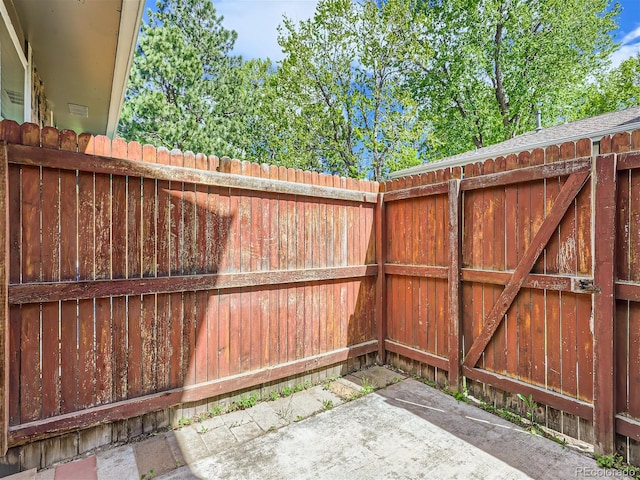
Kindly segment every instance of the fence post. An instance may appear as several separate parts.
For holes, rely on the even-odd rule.
[[[0,142],[0,241],[3,251],[3,259],[0,263],[0,380],[2,387],[0,391],[0,456],[5,456],[8,449],[9,407],[9,318],[8,300],[9,230],[8,205],[8,164],[6,142]]]
[[[448,237],[449,245],[448,295],[448,314],[450,323],[449,340],[449,367],[448,376],[449,388],[457,392],[462,392],[461,355],[462,351],[461,338],[462,327],[460,320],[460,276],[461,254],[461,210],[460,179],[449,180],[448,202],[449,206],[449,233]]]
[[[594,296],[593,311],[594,317],[593,340],[594,384],[593,405],[594,441],[595,452],[605,455],[613,454],[615,450],[615,434],[614,361],[615,283],[616,210],[617,181],[616,162],[616,154],[596,156],[592,179],[594,200],[593,230],[594,246],[593,263],[595,284],[599,290]]]
[[[378,267],[378,272],[376,290],[376,314],[378,345],[378,355],[380,364],[384,364],[386,360],[386,355],[385,342],[387,334],[386,299],[386,283],[384,266],[386,258],[384,231],[385,214],[384,193],[379,191],[378,196],[378,202],[376,208],[375,227],[376,249],[376,260]]]

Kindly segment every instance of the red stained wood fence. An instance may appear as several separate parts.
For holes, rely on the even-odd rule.
[[[512,393],[532,394],[535,401],[584,420],[598,452],[612,453],[617,444],[640,441],[640,257],[636,254],[640,249],[640,173],[640,131],[601,138],[595,153],[589,139],[501,157],[459,168],[436,171],[384,183],[384,254],[386,350],[445,372],[451,389],[462,390],[462,378]]]
[[[173,151],[116,140],[4,121],[0,125],[1,228],[6,231],[5,262],[0,272],[5,288],[0,298],[7,311],[2,339],[3,401],[4,447],[108,421],[124,419],[185,402],[197,401],[298,374],[377,351],[375,315],[377,265],[374,222],[378,196],[375,183]]]
[[[4,335],[0,335],[0,400],[1,448],[247,388],[375,352],[383,362],[387,353],[432,366],[451,388],[460,390],[464,382],[495,387],[503,392],[531,394],[537,402],[584,422],[598,451],[610,454],[617,444],[640,441],[640,149],[640,131],[601,138],[596,151],[588,139],[407,178],[378,184],[163,149],[5,121],[0,124],[0,221],[6,260],[0,267]]]

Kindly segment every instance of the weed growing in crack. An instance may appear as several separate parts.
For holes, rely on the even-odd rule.
[[[535,415],[535,410],[538,406],[534,400],[532,394],[527,397],[522,394],[523,393],[518,393],[517,396],[524,404],[526,409],[526,417],[530,422],[529,429],[531,433],[536,434],[537,432],[536,426],[537,426]]]
[[[214,417],[223,413],[224,408],[220,405],[216,405],[216,406],[210,408],[209,411],[209,415],[212,417]]]
[[[252,407],[256,405],[259,399],[259,395],[254,393],[246,397],[243,394],[237,402],[238,409],[241,410],[247,409]]]

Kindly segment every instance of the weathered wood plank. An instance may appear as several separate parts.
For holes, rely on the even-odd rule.
[[[628,437],[636,441],[640,441],[640,421],[634,418],[633,418],[618,414],[615,418],[615,429],[616,433],[623,436]]]
[[[435,355],[431,353],[423,351],[388,339],[384,341],[386,350],[403,356],[407,358],[421,362],[443,370],[448,370],[449,366],[449,359]]]
[[[141,397],[86,409],[81,412],[63,415],[10,427],[9,432],[9,446],[16,446],[81,428],[85,428],[108,422],[122,420],[188,402],[194,402],[274,381],[339,363],[377,351],[377,340],[363,343],[331,351],[327,353],[301,359],[271,367],[186,387],[182,387]]]
[[[462,340],[461,297],[460,293],[461,283],[461,256],[462,216],[460,184],[460,180],[449,180],[448,207],[448,243],[449,247],[448,270],[448,318],[449,324],[448,367],[447,365],[449,386],[455,391],[461,392],[463,387],[460,367],[462,354]]]
[[[8,435],[10,412],[9,402],[10,374],[10,341],[8,293],[10,248],[9,244],[10,232],[9,225],[11,220],[18,221],[18,219],[10,219],[9,196],[9,169],[7,159],[6,146],[3,142],[0,146],[0,244],[3,254],[3,260],[0,264],[0,383],[2,387],[0,393],[0,456],[6,455],[8,448]]]
[[[591,167],[591,157],[585,157],[567,161],[526,167],[488,175],[483,175],[472,178],[466,178],[461,181],[461,190],[465,191],[519,183],[526,183],[541,179],[570,175],[590,171]]]
[[[525,278],[522,286],[525,288],[544,290],[563,291],[577,293],[591,294],[598,290],[593,283],[593,278],[569,275],[558,275],[528,274]],[[506,285],[514,271],[500,271],[465,268],[461,270],[461,277],[463,281],[499,285]]]
[[[42,196],[44,200],[41,205],[42,217],[41,241],[42,281],[60,281],[59,265],[60,255],[60,219],[59,215],[60,209],[59,170],[43,169],[42,174]],[[59,317],[59,302],[43,303],[41,312],[42,320],[42,416],[46,417],[58,414],[60,407],[59,384],[60,358]],[[57,145],[57,130],[55,137],[46,139],[53,144]],[[52,133],[51,129],[47,129],[48,134]]]
[[[614,349],[615,289],[614,279],[616,235],[616,155],[597,156],[595,163],[595,176],[593,184],[595,199],[594,221],[598,228],[594,248],[594,280],[600,291],[595,295],[594,304],[593,350],[594,360],[594,386],[593,411],[595,451],[604,455],[614,454],[615,448],[614,361]]]
[[[310,282],[321,282],[378,275],[378,265],[321,268],[304,270],[293,270],[258,272],[177,276],[137,279],[103,280],[92,281],[9,284],[9,304],[39,303],[62,300],[99,298],[112,296],[139,295],[154,293],[170,293],[186,291],[195,291],[213,289],[233,289],[245,287],[256,287],[268,285],[291,284]]]
[[[377,194],[302,183],[292,183],[279,180],[268,179],[187,168],[177,168],[173,166],[161,166],[151,163],[111,158],[95,155],[47,150],[36,147],[11,144],[7,146],[9,162],[19,164],[116,175],[123,176],[141,177],[149,179],[162,180],[231,188],[243,190],[269,192],[311,197],[325,198],[355,202],[377,203]]]
[[[40,305],[30,305],[22,308],[20,344],[18,348],[20,352],[20,409],[21,420],[28,421],[40,418],[42,401],[41,394],[40,317]],[[22,168],[22,244],[22,282],[40,281],[40,211],[41,207],[40,186],[40,169],[36,167]],[[23,125],[23,139],[25,138]]]
[[[640,151],[634,151],[632,152],[622,153],[617,156],[617,170],[628,170],[640,168]]]
[[[441,357],[448,357],[448,330],[449,322],[447,316],[447,285],[444,279],[435,279],[435,297],[434,299],[435,321],[432,325],[436,327],[431,333],[435,338],[435,343],[433,353]],[[440,195],[435,197],[436,211],[435,265],[447,268],[448,260],[448,199],[447,195]],[[448,181],[450,177],[450,169],[441,169],[436,174],[437,182]]]
[[[493,386],[507,392],[517,392],[527,396],[532,394],[534,401],[541,403],[588,420],[592,418],[593,412],[593,408],[591,404],[568,396],[514,379],[510,377],[487,371],[476,368],[470,368],[463,365],[463,373],[467,378]]]
[[[111,217],[112,202],[111,179],[109,175],[95,175],[94,184],[94,200],[95,244],[94,279],[112,279],[112,232]],[[101,298],[95,300],[95,360],[96,364],[95,377],[95,403],[100,404],[110,402],[113,398],[112,360],[113,356],[111,302],[109,298]],[[111,140],[105,136],[95,136],[95,153],[105,156],[111,156]]]
[[[561,191],[551,211],[536,234],[530,246],[518,264],[511,279],[498,299],[491,311],[479,336],[469,350],[464,365],[473,367],[477,362],[486,346],[514,299],[521,287],[527,274],[543,250],[546,243],[561,220],[566,210],[586,181],[590,172],[581,172],[572,174]]]
[[[375,234],[376,256],[376,262],[378,266],[378,273],[376,282],[375,317],[377,331],[376,331],[378,342],[378,361],[383,365],[386,360],[386,352],[384,340],[387,336],[387,320],[386,311],[387,287],[384,268],[386,239],[384,226],[386,218],[385,211],[384,194],[380,194],[375,213]]]
[[[448,267],[436,266],[409,265],[405,264],[396,264],[386,263],[384,266],[384,271],[385,275],[433,278],[439,278],[446,279],[448,275]]]
[[[517,305],[518,313],[517,330],[518,378],[526,382],[530,382],[532,365],[531,350],[531,314],[532,306],[530,290],[521,288],[517,293],[513,301]],[[528,182],[524,184],[518,184],[518,209],[516,214],[518,218],[516,231],[517,239],[517,257],[519,262],[524,256],[532,242],[532,217],[531,192],[534,182]],[[517,164],[519,169],[530,167],[532,158],[530,152],[522,152],[518,154]],[[529,270],[533,269],[536,259],[531,266]]]
[[[447,193],[448,189],[448,185],[445,181],[440,183],[416,186],[412,186],[389,192],[384,197],[384,201],[389,202],[414,198],[426,196],[438,195]],[[410,179],[405,180],[409,181]]]
[[[477,176],[463,179],[461,183],[461,190],[465,191],[526,182],[567,175],[590,170],[591,166],[591,157],[585,157],[573,160],[522,168],[510,171]],[[385,197],[385,202],[391,202],[415,197],[435,195],[446,193],[448,189],[447,182],[433,184],[395,190],[387,193]],[[628,163],[637,162],[640,167],[640,154],[628,154]],[[636,155],[638,159],[634,160]]]
[[[636,302],[640,302],[640,284],[627,282],[617,281],[615,284],[615,295],[616,299]]]

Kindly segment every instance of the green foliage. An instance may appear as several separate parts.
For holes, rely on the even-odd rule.
[[[220,405],[215,405],[215,406],[210,408],[209,411],[209,415],[212,417],[219,415],[223,413],[223,407]]]
[[[148,473],[140,475],[140,480],[150,480],[156,477],[156,475],[154,469],[151,469]]]
[[[618,470],[626,476],[637,479],[640,479],[640,468],[636,467],[625,462],[622,456],[617,454],[611,455],[603,455],[595,454],[594,456],[599,467],[604,468],[610,468]]]
[[[237,33],[225,29],[210,0],[159,0],[155,12],[149,10],[149,21],[142,25],[118,132],[128,140],[317,171],[382,180],[391,172],[433,159],[496,143],[535,128],[535,111],[541,108],[544,126],[638,104],[640,56],[624,62],[620,67],[604,75],[607,58],[615,46],[611,36],[620,8],[609,0],[386,0],[319,0],[313,18],[297,23],[285,17],[279,29],[279,42],[286,57],[275,66],[268,59],[245,61],[231,54]]]
[[[535,410],[538,406],[534,400],[532,395],[526,396],[521,393],[518,393],[517,396],[524,404],[526,409],[526,416],[530,422],[529,428],[532,433],[537,433],[536,428]]]
[[[185,150],[192,150],[210,154],[243,157],[246,149],[244,133],[251,89],[245,86],[240,57],[230,55],[237,33],[225,29],[211,2],[207,0],[158,0],[156,12],[149,10],[149,23],[143,22],[134,59],[118,131],[125,139]]]
[[[362,379],[362,391],[366,394],[373,392],[377,386],[375,382],[374,381],[370,381],[368,378],[364,377]]]
[[[192,421],[192,419],[185,417],[178,419],[178,426],[181,427],[191,425]]]
[[[575,111],[574,118],[579,119],[640,105],[640,53],[621,63],[617,68],[605,71],[596,76],[595,81],[589,84]]]
[[[467,396],[465,392],[453,391],[452,390],[451,394],[458,402],[462,401],[466,403],[468,401]]]
[[[273,389],[270,393],[270,399],[273,401],[277,400],[280,396],[280,394],[278,391],[274,390]]]
[[[256,405],[259,399],[259,395],[254,393],[245,397],[244,395],[241,395],[240,399],[237,401],[237,405],[240,410],[244,410],[245,409],[250,408]]]
[[[331,410],[333,407],[333,401],[329,399],[325,399],[327,400],[323,400],[323,406],[325,409],[326,410]]]
[[[535,112],[541,108],[543,125],[558,123],[571,115],[571,105],[581,94],[588,76],[601,69],[615,46],[609,32],[615,29],[619,5],[610,6],[611,0],[513,0],[423,0],[418,3],[416,19],[422,27],[411,53],[414,69],[412,73],[412,91],[425,106],[424,114],[431,120],[434,130],[432,157],[442,157],[500,142],[535,128]]]
[[[313,18],[296,24],[286,17],[279,30],[279,42],[285,53],[285,58],[275,71],[266,66],[258,116],[265,126],[261,130],[264,137],[255,152],[261,160],[289,166],[299,166],[348,176],[381,179],[390,171],[420,163],[426,145],[427,125],[419,116],[419,105],[412,97],[404,81],[405,62],[396,53],[403,50],[406,34],[413,28],[409,0],[391,0],[387,2],[338,0],[320,0]]]

